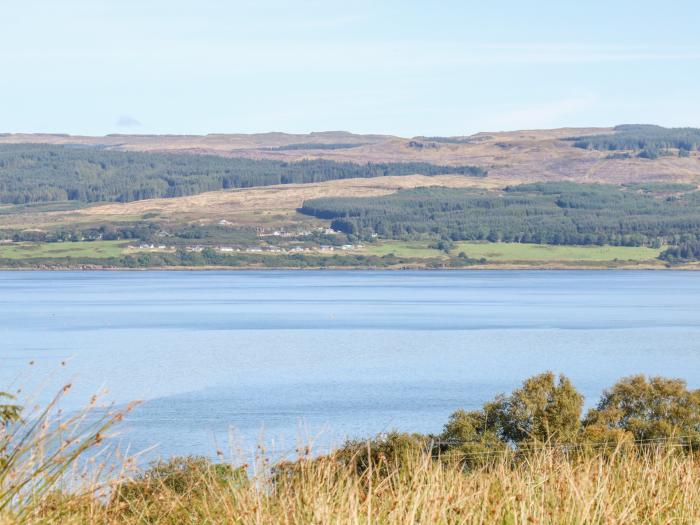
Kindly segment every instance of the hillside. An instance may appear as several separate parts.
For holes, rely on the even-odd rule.
[[[327,132],[304,134],[269,133],[248,135],[238,134],[213,134],[202,136],[113,135],[100,137],[36,134],[0,134],[0,144],[36,143],[62,145],[83,145],[98,146],[111,150],[200,154],[257,159],[273,159],[291,161],[306,159],[322,159],[357,162],[424,162],[441,165],[472,165],[488,168],[490,177],[496,180],[518,180],[523,182],[565,180],[618,183],[669,180],[680,182],[694,182],[700,177],[700,161],[696,151],[686,157],[664,156],[655,159],[637,158],[612,158],[608,151],[575,147],[567,138],[619,134],[625,132],[609,128],[564,128],[553,130],[544,130],[480,133],[466,137],[424,137],[406,138],[384,135],[361,135],[344,132]]]
[[[700,177],[699,130],[626,125],[613,128],[564,129],[485,133],[461,137],[402,137],[329,132],[300,135],[279,133],[190,136],[112,135],[103,137],[0,134],[0,265],[30,267],[91,265],[106,266],[446,267],[484,266],[515,267],[660,267],[669,263],[695,266],[700,238],[694,209]],[[542,183],[551,185],[513,194],[508,188]],[[442,192],[409,190],[442,187]],[[570,187],[553,184],[564,181],[574,184]],[[325,201],[330,209],[316,207]]]
[[[456,174],[467,177],[487,177],[487,170],[474,166],[449,166],[420,162],[357,163],[318,159],[305,159],[293,162],[279,160],[235,158],[210,155],[198,155],[115,151],[80,145],[71,147],[41,144],[0,145],[0,203],[20,205],[66,201],[78,203],[109,202],[128,202],[162,197],[171,198],[218,190],[267,186],[279,184],[312,183],[333,180],[373,178],[392,176]]]

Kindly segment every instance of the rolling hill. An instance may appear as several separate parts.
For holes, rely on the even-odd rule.
[[[45,134],[0,134],[0,256],[0,264],[25,267],[98,266],[272,266],[431,267],[477,265],[545,267],[658,267],[665,263],[654,257],[671,245],[674,260],[693,265],[694,244],[700,239],[692,208],[678,228],[651,230],[646,237],[619,233],[586,196],[603,183],[609,193],[621,188],[631,206],[639,208],[645,224],[663,224],[664,201],[682,197],[679,206],[692,206],[700,180],[699,130],[627,125],[613,128],[576,128],[484,133],[455,137],[403,137],[335,132],[300,134],[212,134],[203,136],[113,135],[98,137]],[[436,209],[424,216],[406,216],[404,227],[391,233],[385,225],[362,229],[363,234],[327,232],[331,223],[342,224],[342,216],[302,213],[307,202],[336,198],[341,210],[347,199],[369,199],[368,203],[397,194],[422,196],[407,208]],[[519,184],[574,182],[587,208],[578,210],[557,200],[531,209],[524,203],[520,214],[552,217],[546,232],[538,225],[546,221],[521,222],[533,231],[523,235],[516,222],[505,228],[505,219],[493,214],[481,216],[480,206],[496,207],[514,196],[506,190]],[[558,214],[568,220],[579,212],[576,229],[586,228],[585,238],[572,231],[553,233]],[[627,229],[633,233],[642,219],[621,212]],[[452,205],[466,216],[457,218],[437,212]],[[567,238],[592,245],[569,251]],[[446,188],[445,192],[409,193],[417,188]],[[544,250],[527,251],[525,247],[539,244]],[[499,243],[499,249],[480,245]],[[678,215],[686,211],[670,207]],[[51,244],[70,241],[62,247]]]
[[[294,161],[305,159],[322,159],[360,163],[373,162],[422,162],[440,165],[474,165],[489,169],[489,177],[495,180],[530,182],[558,180],[619,183],[656,181],[695,182],[700,178],[700,158],[697,151],[686,157],[672,155],[649,159],[636,157],[636,153],[626,158],[619,158],[608,151],[575,147],[571,137],[614,135],[626,132],[612,128],[568,128],[545,130],[481,133],[465,137],[421,137],[405,138],[386,135],[362,135],[343,132],[327,132],[304,134],[269,133],[248,135],[238,134],[213,134],[202,136],[115,135],[102,137],[38,134],[0,134],[0,144],[36,143],[41,144],[94,146],[110,150],[217,155],[217,156]]]

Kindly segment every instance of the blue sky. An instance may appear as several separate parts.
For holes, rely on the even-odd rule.
[[[405,135],[458,135],[481,131],[636,123],[700,126],[700,9],[695,2],[605,1],[384,1],[374,0],[285,2],[278,0],[234,1],[216,0],[1,0],[0,19],[0,132],[62,132],[76,134],[136,133],[184,133],[342,130]]]

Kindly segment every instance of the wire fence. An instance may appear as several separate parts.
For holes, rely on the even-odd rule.
[[[473,458],[503,455],[509,453],[515,455],[546,451],[555,451],[567,454],[579,452],[595,451],[634,447],[638,449],[671,449],[676,448],[691,451],[700,450],[700,435],[685,435],[683,436],[670,436],[641,439],[634,439],[598,442],[593,441],[585,442],[547,442],[537,443],[533,442],[513,444],[503,442],[497,443],[487,443],[477,440],[438,439],[429,441],[425,451],[432,453],[449,452],[451,456],[457,456],[461,458]],[[456,448],[471,445],[488,448],[493,448],[493,450],[466,451]],[[443,447],[448,447],[444,451]]]
[[[667,450],[678,449],[686,451],[700,451],[700,435],[685,435],[597,442],[569,442],[487,443],[478,440],[434,439],[427,440],[423,450],[427,454],[437,458],[448,453],[450,458],[459,459],[472,459],[508,456],[517,457],[536,452],[557,452],[566,455],[595,451],[612,451],[617,449],[656,450]],[[296,458],[304,457],[309,458],[318,456],[311,447],[299,446],[288,449],[271,451],[273,456],[278,460],[292,461]],[[366,440],[367,448],[358,448],[357,452],[368,450],[376,443],[388,443],[388,435],[381,435],[373,440]],[[468,445],[487,448],[491,450],[468,451],[460,448]],[[258,457],[270,459],[266,454],[266,450],[258,450]],[[342,448],[327,452],[332,456]],[[360,441],[355,444],[360,445]]]

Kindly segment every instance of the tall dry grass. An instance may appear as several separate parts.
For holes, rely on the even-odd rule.
[[[20,523],[65,524],[298,524],[321,523],[348,524],[400,523],[435,524],[561,524],[700,523],[700,454],[689,436],[633,440],[564,442],[520,442],[517,447],[503,446],[447,447],[427,436],[389,435],[367,443],[351,442],[333,454],[315,457],[307,447],[299,449],[297,460],[271,462],[262,450],[254,466],[212,462],[203,458],[173,458],[140,471],[133,468],[133,460],[115,454],[109,439],[111,429],[131,407],[121,411],[100,409],[95,398],[83,410],[65,415],[58,405],[68,386],[46,407],[22,411],[10,401],[0,407],[0,525]]]
[[[113,447],[106,445],[106,439],[110,437],[109,431],[134,405],[130,405],[120,410],[112,410],[98,405],[98,397],[94,396],[86,406],[67,415],[60,409],[60,401],[72,387],[66,384],[61,391],[46,405],[23,410],[18,404],[2,404],[0,422],[0,523],[29,523],[41,521],[49,508],[48,502],[60,500],[69,506],[76,498],[87,496],[97,500],[105,495],[106,480],[118,480],[124,478],[132,460],[119,456]],[[13,400],[13,396],[2,392],[3,401],[8,399]]]
[[[247,477],[245,471],[191,458],[162,465],[129,481],[114,482],[108,499],[95,498],[94,490],[75,495],[52,494],[32,509],[30,520],[37,523],[183,524],[187,523],[294,524],[324,523],[353,524],[386,523],[481,523],[486,524],[577,523],[700,523],[700,458],[660,444],[643,450],[629,448],[571,456],[556,448],[547,447],[520,457],[505,453],[475,469],[465,469],[460,461],[445,461],[417,451],[403,456],[400,461],[385,457],[358,471],[355,465],[332,455],[281,464],[257,476]],[[13,522],[12,513],[5,511],[5,523]]]

